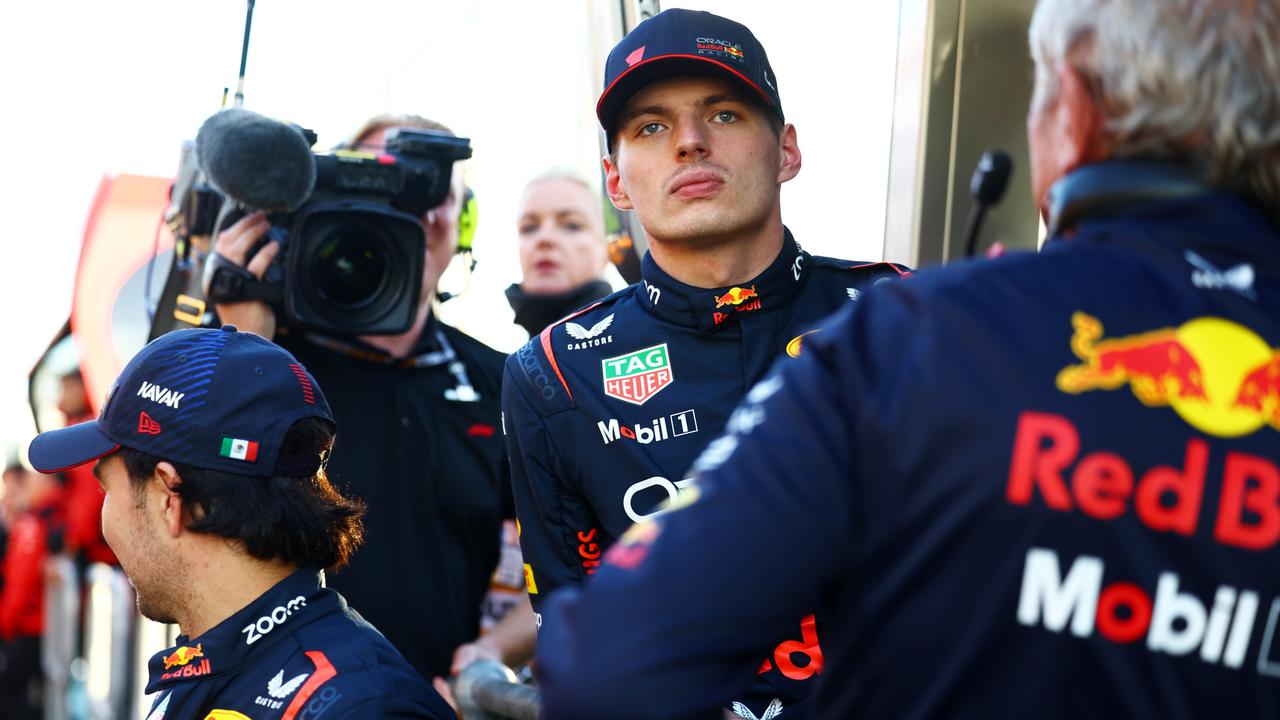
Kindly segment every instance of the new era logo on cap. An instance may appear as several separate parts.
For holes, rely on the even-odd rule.
[[[155,435],[159,435],[162,431],[161,426],[144,411],[139,414],[137,430],[140,434]]]
[[[248,462],[256,462],[258,455],[259,443],[250,440],[237,438],[223,437],[221,443],[220,456]]]

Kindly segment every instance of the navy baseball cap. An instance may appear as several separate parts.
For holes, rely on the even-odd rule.
[[[233,325],[219,329],[188,329],[167,333],[148,344],[127,365],[111,389],[97,419],[40,434],[30,444],[28,458],[33,467],[44,474],[58,472],[90,462],[126,447],[179,464],[243,475],[302,477],[312,475],[322,465],[320,456],[287,456],[280,452],[282,440],[295,421],[311,417],[322,418],[335,426],[329,406],[316,381],[289,352],[256,334],[237,332]]]
[[[609,55],[606,64],[603,91],[597,103],[596,113],[612,147],[616,122],[623,107],[634,93],[653,81],[685,74],[723,73],[749,88],[780,120],[784,120],[776,79],[763,47],[747,27],[737,22],[703,11],[669,9],[642,22],[622,39]]]

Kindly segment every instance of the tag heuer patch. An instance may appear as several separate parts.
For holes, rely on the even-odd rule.
[[[665,343],[619,356],[602,360],[605,395],[638,405],[642,404],[673,382],[673,375],[667,345]]]
[[[258,454],[259,445],[257,442],[238,438],[223,437],[220,452],[220,456],[250,462],[256,462]]]

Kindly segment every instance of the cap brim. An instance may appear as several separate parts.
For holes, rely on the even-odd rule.
[[[729,76],[754,91],[765,106],[776,112],[775,103],[760,87],[735,68],[711,58],[695,55],[660,55],[636,63],[618,76],[602,93],[597,103],[596,114],[601,125],[611,136],[615,131],[619,114],[630,97],[642,87],[654,81],[684,74],[712,74]]]
[[[28,459],[34,469],[45,474],[61,472],[98,459],[119,449],[120,445],[102,433],[95,419],[77,425],[41,433],[31,443],[28,450]]]

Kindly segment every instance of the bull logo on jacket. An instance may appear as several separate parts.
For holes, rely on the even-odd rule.
[[[1104,338],[1102,322],[1086,313],[1077,312],[1072,316],[1073,334],[1070,348],[1084,362],[1061,369],[1055,382],[1061,391],[1074,394],[1097,390],[1114,390],[1128,386],[1138,400],[1148,407],[1168,407],[1192,427],[1217,437],[1237,437],[1250,434],[1267,425],[1280,431],[1280,353],[1250,329],[1232,321],[1213,317],[1194,318],[1174,328],[1162,328],[1120,337]]]

